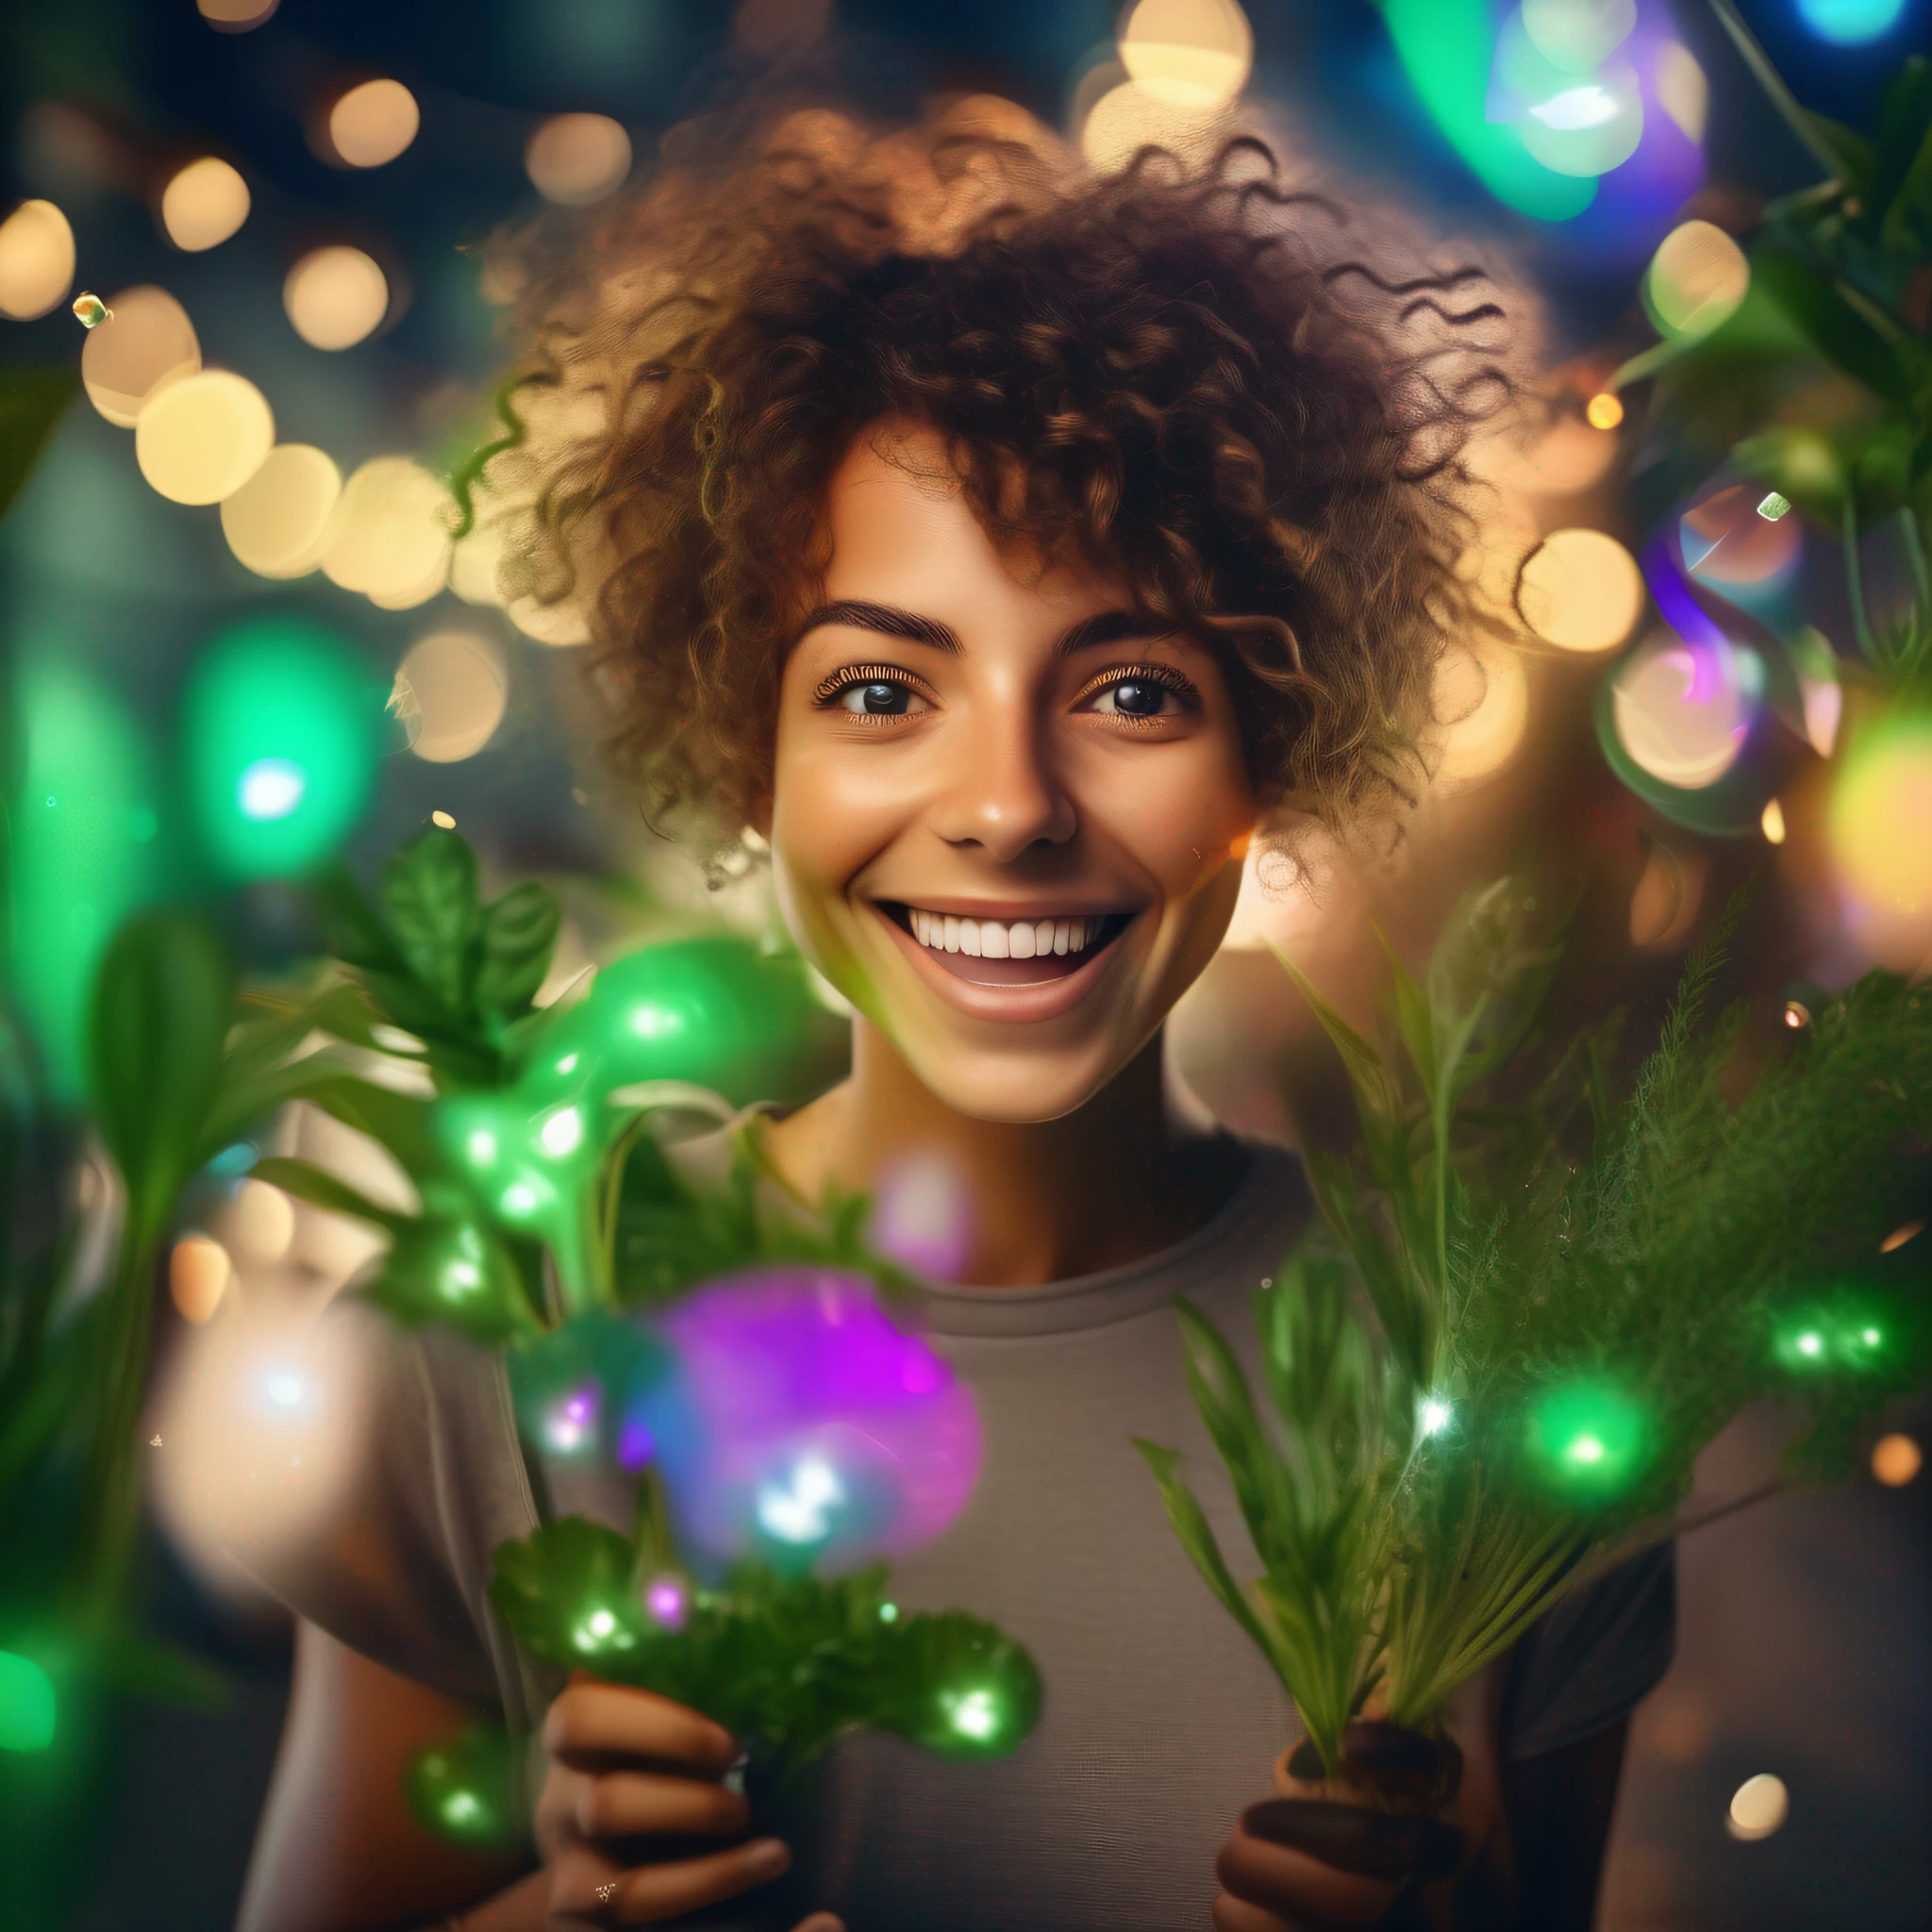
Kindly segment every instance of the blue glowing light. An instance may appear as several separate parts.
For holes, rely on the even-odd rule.
[[[1894,28],[1905,9],[1905,0],[1797,0],[1797,13],[1807,27],[1820,38],[1838,45],[1860,45],[1881,38]]]

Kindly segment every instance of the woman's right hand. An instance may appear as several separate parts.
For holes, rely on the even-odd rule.
[[[549,1765],[536,1817],[537,1840],[544,1860],[552,1922],[572,1924],[641,1924],[676,1917],[771,1882],[790,1868],[791,1850],[776,1838],[757,1838],[712,1852],[643,1864],[626,1863],[625,1840],[643,1834],[732,1838],[747,1829],[746,1799],[724,1781],[741,1754],[730,1734],[703,1714],[645,1690],[618,1686],[578,1673],[552,1706],[541,1736]],[[841,1922],[828,1913],[814,1913],[794,1932],[842,1932]]]

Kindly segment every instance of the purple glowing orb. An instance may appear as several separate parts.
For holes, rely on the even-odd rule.
[[[974,1401],[942,1357],[887,1319],[871,1280],[861,1275],[801,1268],[758,1271],[712,1283],[679,1302],[660,1319],[679,1367],[669,1385],[646,1392],[625,1420],[651,1432],[683,1542],[692,1556],[723,1563],[747,1556],[830,1574],[905,1553],[937,1536],[964,1507],[978,1471],[982,1441]]]

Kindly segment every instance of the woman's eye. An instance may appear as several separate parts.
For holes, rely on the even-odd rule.
[[[908,714],[915,695],[911,686],[896,681],[876,680],[850,685],[837,694],[837,705],[849,713],[871,716],[894,716]]]
[[[1147,678],[1128,677],[1114,682],[1096,693],[1091,707],[1101,712],[1139,719],[1158,717],[1181,708],[1176,694],[1165,685]]]

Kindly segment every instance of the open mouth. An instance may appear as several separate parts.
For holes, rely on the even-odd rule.
[[[964,980],[980,985],[1008,986],[1039,984],[1067,977],[1084,968],[1128,928],[1136,913],[1068,914],[1016,920],[958,917],[902,903],[881,901],[878,909],[923,947],[938,966]]]

